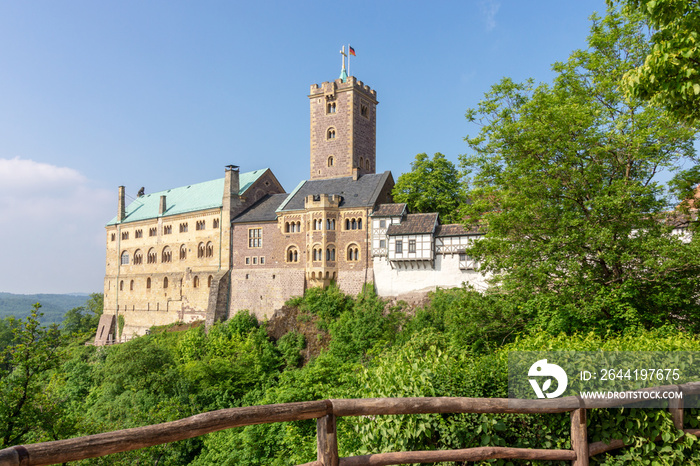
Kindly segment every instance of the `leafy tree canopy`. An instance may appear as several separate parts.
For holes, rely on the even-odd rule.
[[[653,45],[644,62],[627,72],[624,78],[630,93],[635,97],[650,99],[666,108],[677,117],[696,125],[700,124],[700,2],[696,0],[621,0],[622,4],[629,10],[641,13],[649,20],[654,31],[652,38]]]
[[[417,154],[411,165],[412,170],[401,175],[395,184],[392,194],[395,202],[406,203],[410,212],[439,212],[442,223],[460,222],[461,218],[459,209],[463,199],[459,171],[451,161],[447,160],[443,154],[437,152],[431,160],[425,153]]]
[[[467,111],[470,121],[483,123],[479,135],[465,138],[473,153],[462,157],[462,163],[470,179],[468,222],[481,221],[489,228],[485,240],[476,242],[468,253],[481,258],[483,270],[493,273],[501,288],[527,302],[523,311],[541,319],[542,325],[567,330],[594,325],[618,328],[631,325],[657,325],[674,318],[692,326],[697,320],[700,265],[697,240],[684,244],[661,219],[666,206],[662,188],[653,178],[660,170],[677,168],[682,161],[694,158],[691,131],[674,123],[665,112],[637,98],[628,98],[619,85],[626,73],[643,63],[649,49],[641,20],[612,11],[603,20],[594,16],[588,50],[574,52],[567,62],[553,65],[557,76],[552,84],[515,83],[508,78],[493,86],[477,109]]]

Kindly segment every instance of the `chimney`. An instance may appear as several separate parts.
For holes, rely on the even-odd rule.
[[[160,196],[159,215],[163,215],[167,209],[166,202],[166,198],[165,194]]]
[[[124,220],[125,216],[125,186],[118,186],[118,209],[117,220],[120,222]]]
[[[360,176],[359,172],[359,168],[355,167],[354,167],[352,171],[352,175],[353,181],[357,181],[358,180]]]
[[[238,196],[240,187],[239,182],[239,166],[231,165],[227,165],[225,173],[225,194],[231,196],[231,195]]]
[[[225,172],[225,180],[223,198],[223,209],[228,215],[227,221],[229,221],[240,212],[242,206],[239,193],[240,188],[239,173],[239,167],[234,165],[227,165]]]

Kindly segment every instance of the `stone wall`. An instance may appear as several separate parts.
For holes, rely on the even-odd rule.
[[[229,316],[233,316],[237,312],[241,310],[250,310],[260,320],[270,317],[275,311],[283,306],[286,301],[292,297],[303,295],[305,287],[305,277],[304,270],[282,269],[246,269],[236,270],[231,273],[231,296],[229,310]]]

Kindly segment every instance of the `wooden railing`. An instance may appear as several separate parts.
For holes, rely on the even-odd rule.
[[[143,448],[191,438],[220,430],[251,425],[317,419],[317,460],[301,466],[328,466],[395,465],[409,463],[428,463],[446,461],[480,461],[490,459],[557,460],[571,461],[574,466],[589,465],[589,457],[625,446],[622,439],[588,444],[586,421],[587,409],[617,407],[626,402],[618,400],[585,400],[579,397],[569,397],[547,400],[521,400],[497,398],[459,398],[438,397],[424,398],[338,399],[225,409],[201,414],[171,422],[63,440],[9,447],[0,451],[0,466],[14,466],[45,465],[74,461]],[[500,447],[480,447],[457,450],[398,452],[339,458],[336,428],[337,417],[443,413],[518,413],[525,414],[570,412],[571,421],[571,449],[535,449]],[[684,396],[700,394],[700,381],[681,385],[649,388],[636,391],[673,392]],[[700,434],[700,429],[683,429],[683,398],[669,399],[669,408],[676,428],[695,435]]]

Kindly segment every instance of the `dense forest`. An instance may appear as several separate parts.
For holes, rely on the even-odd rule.
[[[336,398],[427,396],[507,397],[507,356],[510,351],[537,350],[606,350],[610,351],[661,350],[700,351],[700,339],[671,325],[656,329],[632,328],[614,334],[606,330],[553,334],[542,330],[534,321],[517,337],[503,319],[505,309],[514,304],[504,297],[486,296],[468,288],[435,291],[423,305],[411,310],[402,302],[391,304],[379,299],[370,287],[354,298],[333,287],[309,290],[303,298],[294,298],[268,322],[260,322],[244,311],[206,331],[201,325],[154,328],[150,335],[116,346],[98,347],[84,344],[92,339],[96,315],[87,306],[61,328],[38,326],[36,310],[29,318],[11,322],[12,336],[3,352],[0,373],[0,446],[66,438],[163,422],[222,408]],[[432,415],[341,418],[338,422],[339,447],[342,457],[373,452],[462,448],[486,445],[569,449],[569,415]],[[84,461],[83,464],[182,464],[279,465],[300,464],[316,459],[316,422],[304,421],[231,429],[180,442]],[[700,460],[694,437],[681,435],[665,410],[612,409],[591,411],[588,430],[591,441],[621,437],[634,444],[609,456],[598,457],[602,464],[641,463],[651,458],[661,464],[685,464]],[[700,426],[700,411],[686,410],[686,426]],[[649,441],[661,434],[666,442]]]

